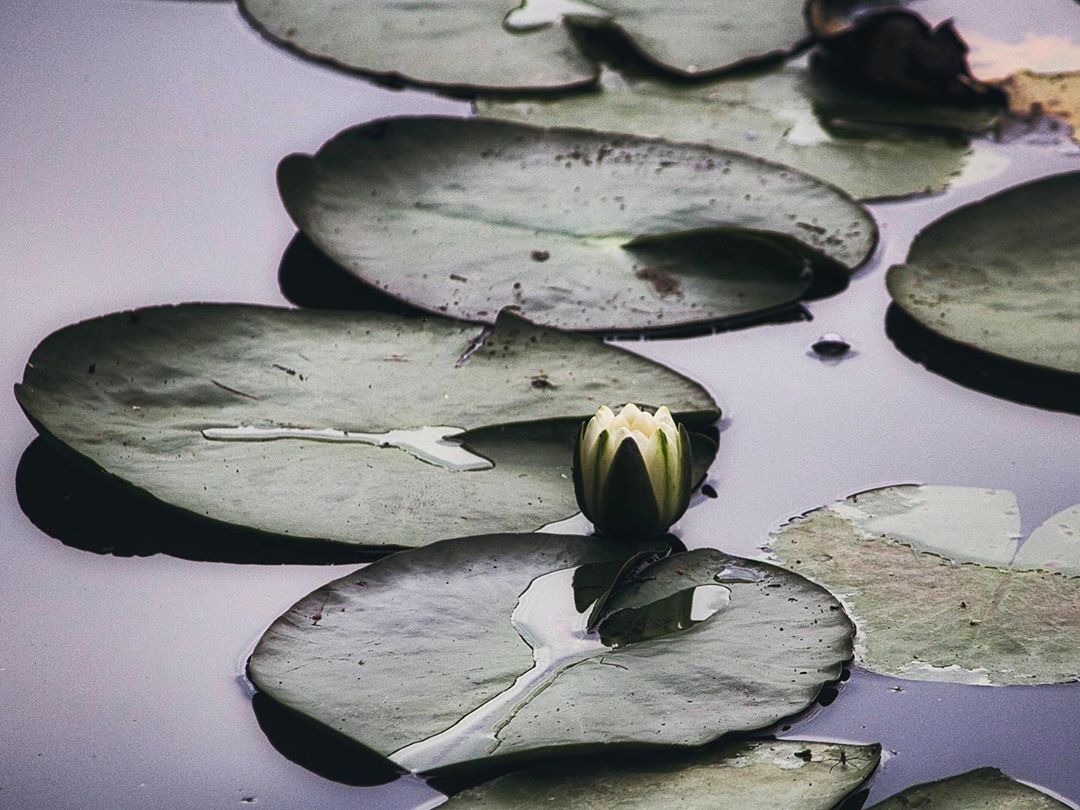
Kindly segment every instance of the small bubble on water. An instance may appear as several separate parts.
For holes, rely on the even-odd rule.
[[[831,357],[837,357],[845,355],[850,351],[851,345],[840,335],[836,333],[826,333],[820,337],[812,344],[811,348],[816,354]]]
[[[822,335],[809,347],[807,354],[826,363],[835,363],[854,355],[851,344],[841,335],[837,333],[827,333]]]

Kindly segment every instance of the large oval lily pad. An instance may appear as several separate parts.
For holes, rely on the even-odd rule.
[[[810,286],[801,258],[832,268],[853,269],[865,260],[875,247],[876,229],[868,213],[840,191],[790,169],[735,153],[697,146],[575,129],[549,129],[478,119],[404,118],[373,123],[341,133],[313,156],[286,157],[278,170],[282,197],[293,220],[321,251],[366,283],[428,311],[476,322],[489,322],[507,305],[536,323],[584,331],[668,329],[724,320],[792,305]]]
[[[690,756],[658,758],[654,755],[647,761],[559,763],[511,773],[454,796],[445,807],[484,810],[518,810],[541,807],[600,807],[610,810],[653,810],[676,801],[681,810],[744,810],[755,806],[775,810],[831,810],[870,777],[880,760],[880,746],[790,741],[737,742]]]
[[[931,810],[970,810],[975,807],[981,810],[1062,810],[1070,806],[1035,788],[1013,780],[995,768],[982,768],[938,781],[914,786],[874,805],[870,810],[905,810],[916,807]]]
[[[440,5],[405,4],[388,0],[358,0],[346,4],[329,0],[241,0],[241,7],[252,22],[274,40],[311,57],[372,76],[459,91],[496,90],[539,91],[563,90],[590,84],[596,77],[596,67],[579,49],[574,27],[607,28],[621,32],[641,55],[663,69],[682,75],[702,75],[751,61],[792,52],[807,37],[800,0],[733,0],[722,3],[700,0],[631,2],[626,0],[486,0]]]
[[[922,231],[911,247],[906,263],[889,269],[886,283],[893,300],[920,324],[949,339],[1001,357],[1049,369],[1080,375],[1080,243],[1075,236],[1075,212],[1080,209],[1080,172],[1052,177],[1016,187],[948,214]]]
[[[373,547],[419,545],[469,529],[500,530],[537,527],[577,512],[568,470],[576,423],[604,402],[667,403],[693,426],[715,418],[716,404],[700,386],[658,365],[593,339],[536,328],[510,315],[501,319],[482,346],[477,347],[477,328],[441,320],[223,305],[183,305],[116,314],[71,326],[51,335],[34,351],[15,396],[43,435],[84,463],[152,497],[196,515],[273,534]],[[695,448],[706,465],[716,449],[706,442]],[[434,440],[453,429],[465,430],[444,441]]]
[[[459,538],[396,554],[330,584],[303,599],[269,628],[251,657],[248,670],[254,685],[282,704],[413,771],[433,773],[503,758],[614,746],[698,746],[730,732],[761,728],[808,707],[824,683],[835,680],[851,654],[852,626],[836,600],[823,589],[785,570],[705,549],[675,554],[618,580],[618,591],[606,593],[603,584],[640,557],[639,547],[595,537],[526,534]]]
[[[791,64],[781,68],[707,83],[670,83],[657,78],[629,78],[605,69],[601,79],[602,92],[524,101],[487,98],[476,101],[478,112],[485,117],[522,121],[545,126],[581,126],[698,143],[735,150],[785,164],[841,188],[859,199],[888,198],[943,191],[962,169],[971,150],[964,136],[943,134],[950,129],[958,133],[986,129],[994,119],[984,111],[883,99],[873,94],[852,92],[835,86],[801,65]]]
[[[795,519],[773,537],[771,548],[779,563],[824,585],[841,598],[858,626],[856,663],[874,671],[907,678],[986,684],[1033,684],[1080,680],[1080,641],[1075,630],[1080,623],[1080,509],[1074,507],[1050,518],[1021,543],[1019,512],[1014,495],[1004,491],[942,486],[899,486],[864,492]]]

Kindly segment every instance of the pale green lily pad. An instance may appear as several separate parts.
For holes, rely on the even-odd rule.
[[[1080,642],[1074,630],[1080,621],[1080,510],[1076,506],[1050,518],[1022,543],[1019,512],[1014,495],[1004,491],[942,486],[900,486],[868,491],[794,519],[773,536],[771,550],[781,564],[826,586],[842,600],[858,626],[856,663],[874,671],[907,678],[985,684],[1031,684],[1080,680]]]
[[[596,67],[579,49],[573,27],[602,27],[621,31],[640,54],[665,70],[684,75],[700,75],[792,52],[807,38],[800,0],[733,0],[720,4],[705,0],[649,0],[642,2],[622,0],[474,0],[444,5],[406,4],[389,0],[356,0],[347,4],[328,0],[240,0],[245,15],[270,38],[305,55],[348,69],[389,80],[459,91],[558,91],[590,84],[596,79]]]
[[[872,806],[871,810],[906,810],[910,808],[925,808],[929,810],[1018,810],[1059,810],[1070,806],[1033,787],[1013,780],[995,768],[982,768],[935,782],[914,786]]]
[[[744,810],[755,806],[775,810],[831,810],[870,777],[880,761],[880,746],[791,741],[738,742],[690,756],[614,764],[590,762],[547,765],[512,773],[454,796],[444,807],[484,810],[519,810],[542,807],[601,807],[607,810],[654,810],[676,801],[681,810]]]
[[[508,305],[533,322],[575,330],[609,332],[681,328],[790,308],[810,287],[802,258],[841,272],[857,268],[874,250],[877,229],[868,213],[840,191],[790,169],[735,153],[697,146],[575,129],[549,129],[477,119],[407,118],[377,122],[341,133],[312,157],[293,155],[278,168],[284,205],[300,229],[324,253],[362,281],[425,310],[469,321],[489,322]]]
[[[597,574],[612,577],[642,547],[596,537],[529,534],[459,538],[392,555],[308,595],[269,628],[250,659],[248,672],[256,687],[285,706],[413,771],[431,773],[502,759],[624,746],[699,746],[731,732],[763,728],[810,706],[823,685],[837,678],[851,654],[852,626],[836,600],[821,587],[782,569],[704,549],[676,554],[658,564],[683,572],[636,609],[681,618],[680,622],[651,622],[647,634],[610,640],[605,629],[630,609],[610,598],[597,632],[586,632],[589,607],[579,608],[576,586],[597,597]]]
[[[706,83],[672,83],[654,78],[626,78],[612,71],[604,71],[601,81],[602,92],[524,101],[483,99],[476,102],[478,112],[485,117],[520,121],[546,126],[579,126],[705,144],[776,161],[840,187],[858,199],[890,198],[943,191],[963,168],[971,150],[964,136],[943,134],[943,130],[981,131],[992,125],[993,117],[985,112],[902,102],[885,103],[876,96],[845,91],[833,86],[803,66],[792,64],[773,70]]]
[[[1080,210],[1080,171],[1027,183],[952,212],[921,231],[912,245],[906,263],[891,268],[886,279],[893,300],[921,325],[948,339],[997,356],[1051,370],[1080,375],[1080,244],[1075,235],[1076,211]]]
[[[202,517],[278,535],[371,547],[416,546],[463,531],[535,528],[578,512],[569,478],[571,449],[578,422],[602,403],[629,401],[669,405],[692,425],[711,421],[719,411],[701,386],[647,360],[589,338],[540,329],[509,315],[502,318],[482,347],[462,361],[480,331],[467,325],[371,313],[352,314],[242,306],[192,304],[115,314],[69,327],[51,335],[34,351],[15,396],[42,434],[84,464],[156,499]],[[388,436],[400,446],[379,447],[381,433],[443,426],[467,431],[441,443]],[[293,437],[274,439],[254,431],[291,431]],[[716,447],[697,447],[706,466]],[[463,459],[477,469],[449,469]],[[430,451],[439,463],[421,460]]]

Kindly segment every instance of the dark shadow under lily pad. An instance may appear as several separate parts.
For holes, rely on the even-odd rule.
[[[894,303],[888,307],[885,324],[887,335],[904,355],[935,373],[973,390],[1021,404],[1059,411],[1080,414],[1080,376],[1049,368],[1034,366],[984,352],[940,335],[923,326]]]
[[[298,231],[283,253],[278,272],[279,287],[283,296],[295,306],[317,309],[385,312],[404,316],[431,317],[428,313],[388,294],[362,281],[341,267],[316,247],[307,236]],[[757,313],[712,324],[694,324],[662,330],[612,333],[604,337],[684,338],[732,331],[768,324],[779,324],[807,321],[813,318],[800,302],[767,312]],[[829,297],[846,290],[851,276],[839,268],[824,266],[813,268],[810,285],[803,295],[804,300],[811,301]]]
[[[334,544],[301,543],[209,520],[202,520],[188,512],[156,501],[127,486],[111,482],[99,473],[83,470],[63,453],[38,437],[25,449],[16,472],[16,493],[22,511],[39,530],[70,547],[99,554],[126,557],[140,557],[163,554],[195,561],[253,564],[328,564],[367,561],[382,554]]]

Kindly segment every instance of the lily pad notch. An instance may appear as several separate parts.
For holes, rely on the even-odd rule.
[[[770,546],[773,560],[837,593],[858,627],[855,664],[894,677],[984,685],[1031,685],[1080,681],[1080,646],[1074,629],[1080,621],[1080,504],[1050,517],[1024,539],[1016,497],[1008,491],[936,485],[905,485],[867,491],[793,519],[774,534]]]
[[[346,4],[329,0],[239,0],[243,15],[271,40],[315,60],[390,83],[434,88],[449,94],[563,92],[592,85],[598,77],[598,66],[581,50],[579,36],[597,27],[615,33],[624,43],[660,71],[686,78],[710,75],[791,54],[807,45],[809,38],[799,0],[733,0],[720,4],[705,0],[523,0],[476,0],[463,4],[434,5],[404,4],[386,0],[357,0]]]
[[[313,156],[292,155],[279,165],[278,180],[283,202],[294,222],[319,250],[362,282],[426,311],[470,322],[490,323],[507,306],[534,323],[582,332],[651,332],[731,322],[792,308],[810,292],[816,272],[847,275],[865,262],[876,246],[878,232],[870,214],[841,190],[786,167],[731,151],[622,134],[567,128],[543,128],[495,120],[418,117],[381,120],[342,132]]]
[[[276,701],[414,772],[438,775],[541,756],[622,748],[697,747],[731,733],[761,729],[805,710],[851,658],[854,627],[833,596],[818,586],[783,569],[704,548],[663,557],[629,579],[618,576],[639,552],[662,547],[596,537],[526,534],[458,538],[395,554],[313,592],[275,622],[259,642],[247,670],[256,687]]]
[[[497,530],[539,527],[577,513],[569,469],[577,425],[601,403],[663,401],[691,428],[708,429],[720,411],[703,387],[659,365],[592,338],[538,328],[507,312],[476,347],[477,327],[438,319],[233,305],[191,304],[114,314],[67,327],[46,338],[33,353],[15,397],[40,434],[84,470],[195,516],[303,543],[333,543],[373,552],[419,545],[481,527]],[[716,451],[716,444],[701,436],[695,448],[706,468]],[[448,439],[427,435],[441,425]]]

